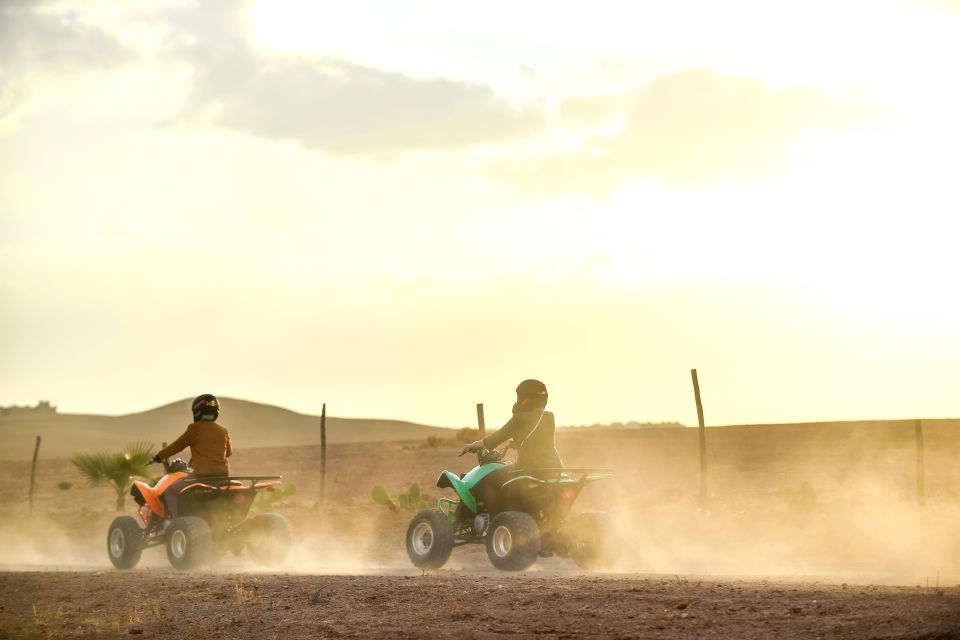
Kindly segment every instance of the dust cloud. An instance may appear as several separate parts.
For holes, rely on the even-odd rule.
[[[699,494],[699,460],[695,429],[678,429],[657,434],[576,434],[570,466],[608,466],[616,470],[616,479],[588,486],[578,507],[610,511],[616,517],[624,542],[619,570],[674,574],[718,574],[764,576],[819,576],[903,580],[940,576],[940,580],[960,581],[960,481],[955,464],[960,432],[954,425],[927,427],[922,491],[917,485],[917,462],[913,424],[755,426],[707,429],[707,497],[702,507]]]
[[[557,445],[568,467],[610,467],[616,477],[586,486],[573,510],[609,512],[615,519],[622,535],[622,555],[614,571],[649,574],[816,578],[854,582],[879,581],[908,584],[960,582],[960,470],[954,462],[960,454],[960,429],[953,423],[927,425],[922,493],[917,483],[917,454],[912,423],[885,423],[728,427],[707,429],[707,502],[702,509],[699,500],[699,462],[696,430],[681,428],[561,432]],[[370,501],[371,486],[382,482],[393,496],[415,481],[434,498],[446,493],[433,485],[441,469],[463,472],[473,464],[455,447],[415,442],[333,446],[329,450],[328,499],[323,507],[317,501],[317,450],[308,447],[251,450],[238,454],[241,471],[245,460],[258,469],[276,470],[300,490],[272,507],[290,522],[294,538],[287,561],[277,567],[259,567],[244,556],[225,555],[211,571],[306,573],[363,573],[413,571],[405,552],[404,535],[411,513],[386,509]],[[52,461],[40,471],[34,515],[30,516],[22,494],[23,469],[12,463],[0,471],[4,505],[0,511],[0,569],[76,568],[112,570],[106,554],[106,531],[114,513],[110,491],[76,484],[68,491],[57,491],[58,481],[73,480],[67,461]],[[492,571],[481,545],[456,548],[446,568],[451,570]],[[544,558],[531,571],[570,573],[578,571],[569,559]],[[145,550],[139,567],[169,570],[163,548]],[[123,514],[135,512],[129,500]]]

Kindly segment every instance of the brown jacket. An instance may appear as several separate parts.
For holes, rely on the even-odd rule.
[[[197,476],[224,476],[229,475],[229,464],[227,459],[232,453],[231,444],[228,429],[214,422],[204,421],[190,424],[182,435],[175,441],[158,453],[158,457],[166,459],[190,446],[191,456],[190,464]]]

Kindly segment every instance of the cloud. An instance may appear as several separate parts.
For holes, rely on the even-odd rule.
[[[386,71],[331,57],[281,55],[254,49],[246,39],[238,3],[204,2],[196,8],[170,16],[180,32],[172,50],[195,69],[187,102],[175,123],[191,126],[210,126],[245,132],[262,138],[293,140],[308,148],[339,154],[387,154],[417,149],[448,150],[535,134],[542,129],[543,115],[533,109],[517,109],[499,99],[489,87],[465,82],[431,78],[420,78],[394,71]]]
[[[584,131],[576,150],[536,159],[523,165],[503,168],[502,173],[532,185],[554,189],[608,190],[629,178],[642,177],[682,185],[694,185],[775,172],[784,164],[787,147],[815,130],[847,127],[865,119],[870,113],[866,107],[849,99],[835,98],[808,87],[770,88],[757,79],[721,75],[709,69],[693,68],[655,79],[646,86],[625,94],[571,98],[558,108],[560,127]]]
[[[85,20],[75,12],[60,9],[48,3],[12,0],[0,6],[0,119],[16,120],[30,101],[47,83],[73,79],[85,72],[110,70],[121,67],[135,59],[135,54],[107,31]]]
[[[203,124],[246,132],[264,138],[295,140],[305,147],[341,154],[396,152],[415,149],[452,149],[528,135],[539,129],[540,119],[535,112],[514,110],[498,101],[492,91],[486,87],[444,80],[422,79],[365,67],[338,60],[268,59],[250,56],[240,66],[234,61],[199,66],[192,94],[178,121],[183,124]]]

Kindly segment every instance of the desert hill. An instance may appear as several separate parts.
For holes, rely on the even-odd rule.
[[[22,459],[31,457],[36,435],[42,436],[42,452],[45,458],[66,457],[77,451],[117,450],[133,440],[148,440],[157,444],[173,441],[184,429],[189,422],[191,399],[186,398],[148,411],[119,416],[25,412],[0,416],[0,459]],[[275,406],[231,398],[221,398],[223,405],[222,423],[230,429],[235,448],[314,445],[320,443],[320,417],[295,412]],[[431,435],[451,436],[451,430],[396,420],[328,417],[327,422],[327,437],[330,444],[424,439]]]

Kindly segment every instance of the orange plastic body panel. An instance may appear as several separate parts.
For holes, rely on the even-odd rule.
[[[163,502],[159,499],[163,492],[175,482],[190,475],[185,472],[175,472],[163,476],[153,488],[143,482],[137,481],[134,483],[139,489],[148,507],[161,518],[165,516],[165,508]]]
[[[153,488],[157,496],[161,495],[170,485],[179,480],[188,476],[189,474],[185,472],[176,472],[165,475],[161,478]]]

